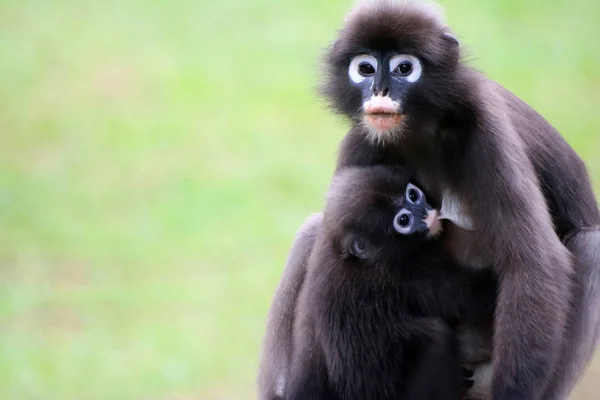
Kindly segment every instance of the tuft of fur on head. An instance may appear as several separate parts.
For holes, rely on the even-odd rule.
[[[413,10],[417,10],[424,15],[429,15],[431,19],[436,20],[440,25],[445,26],[445,13],[443,7],[438,3],[432,1],[418,0],[358,0],[355,5],[346,16],[345,21],[346,23],[355,16],[359,14],[371,11],[377,11],[378,8],[385,10],[392,8],[408,8]]]
[[[377,142],[390,139],[397,139],[412,119],[411,116],[427,116],[443,114],[444,110],[461,101],[461,80],[459,76],[461,55],[458,44],[445,23],[442,9],[436,3],[419,1],[362,0],[347,15],[345,23],[336,40],[329,48],[324,59],[325,73],[320,86],[321,95],[335,112],[346,116],[356,123],[361,123],[362,111],[362,94],[351,82],[348,75],[349,62],[357,55],[369,52],[393,52],[413,55],[421,61],[424,73],[408,94],[402,108],[409,119],[393,132],[386,132],[387,138],[367,126],[366,131],[371,139]]]
[[[346,34],[354,44],[366,43],[362,40],[367,38],[367,43],[382,40],[389,43],[380,43],[380,47],[385,47],[386,44],[403,44],[402,42],[411,42],[409,47],[420,47],[424,52],[435,53],[442,53],[443,43],[434,36],[450,32],[446,23],[443,9],[439,4],[427,1],[407,0],[362,0],[346,15],[344,27],[340,33]]]

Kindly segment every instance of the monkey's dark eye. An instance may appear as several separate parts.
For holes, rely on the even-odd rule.
[[[361,75],[368,76],[369,76],[375,73],[375,69],[370,63],[366,62],[362,62],[359,66],[358,69]]]
[[[402,61],[396,68],[393,73],[396,73],[400,75],[405,76],[411,73],[413,68],[412,63],[409,61]]]
[[[408,198],[409,196],[410,201],[414,203],[415,202],[419,199],[419,193],[414,189],[409,189],[408,194]]]
[[[413,184],[409,183],[406,188],[405,195],[407,200],[411,203],[416,204],[420,203],[424,196],[421,190]]]
[[[402,214],[397,218],[398,224],[399,226],[404,227],[408,226],[410,223],[410,221],[411,219],[409,214]]]

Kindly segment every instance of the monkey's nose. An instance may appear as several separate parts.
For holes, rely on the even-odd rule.
[[[374,95],[376,96],[380,95],[383,96],[387,96],[389,93],[389,88],[386,87],[382,89],[375,88],[377,89],[374,89]]]

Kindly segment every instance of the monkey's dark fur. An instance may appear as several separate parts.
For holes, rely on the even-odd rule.
[[[327,58],[328,78],[323,90],[334,109],[352,120],[352,128],[342,142],[338,162],[338,171],[346,167],[379,164],[405,166],[433,198],[459,206],[460,214],[471,220],[474,230],[467,230],[452,224],[444,230],[443,238],[448,251],[459,264],[480,267],[490,266],[499,274],[500,285],[495,319],[492,387],[494,399],[566,399],[595,350],[599,332],[600,272],[600,215],[584,163],[553,127],[529,106],[502,87],[461,62],[460,49],[442,20],[419,5],[379,1],[370,6],[360,6],[351,14]],[[349,62],[355,55],[371,52],[380,58],[390,53],[414,54],[422,64],[422,76],[405,91],[399,102],[404,119],[402,129],[374,140],[372,129],[365,126],[362,107],[364,97],[348,78]],[[273,346],[291,351],[290,333],[271,316],[270,329],[275,332]],[[286,275],[303,277],[306,266],[299,257],[288,260]],[[267,344],[263,364],[286,364],[285,358],[275,360]],[[278,376],[265,374],[261,371],[260,386],[271,387]],[[283,297],[293,304],[299,292],[277,292],[275,301]],[[310,247],[296,250],[297,254],[310,253]],[[318,231],[318,224],[306,229]]]
[[[494,279],[487,271],[474,272],[457,266],[450,260],[439,241],[427,237],[426,232],[402,235],[392,230],[394,215],[405,205],[404,192],[409,176],[403,169],[385,167],[349,168],[336,176],[330,190],[321,228],[316,236],[313,252],[308,260],[307,273],[296,308],[297,320],[294,329],[294,353],[284,399],[405,399],[409,400],[446,399],[459,399],[462,393],[458,343],[454,330],[460,316],[474,317],[492,312],[495,298]],[[471,295],[483,286],[489,295],[486,301],[475,302]],[[354,240],[361,240],[362,248],[358,254],[352,248]]]

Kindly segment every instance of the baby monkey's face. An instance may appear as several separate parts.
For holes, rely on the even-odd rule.
[[[423,191],[413,183],[408,183],[400,196],[389,193],[387,197],[389,204],[382,204],[381,199],[374,196],[372,202],[363,208],[363,215],[358,219],[354,229],[349,229],[344,239],[347,254],[365,260],[379,261],[385,258],[389,259],[398,258],[418,250],[419,245],[424,243],[441,232],[441,223],[438,210],[430,205]]]
[[[400,205],[401,207],[393,219],[392,225],[395,231],[402,235],[408,235],[421,233],[431,237],[438,234],[441,228],[441,224],[438,218],[439,211],[430,206],[422,190],[410,182],[406,187],[404,195]]]
[[[351,167],[338,172],[333,179],[328,195],[324,215],[323,230],[330,239],[333,247],[340,256],[346,258],[356,258],[377,264],[385,261],[394,263],[407,256],[419,251],[422,245],[426,243],[442,229],[438,211],[431,204],[423,190],[412,181],[409,173],[402,167],[381,166]]]

